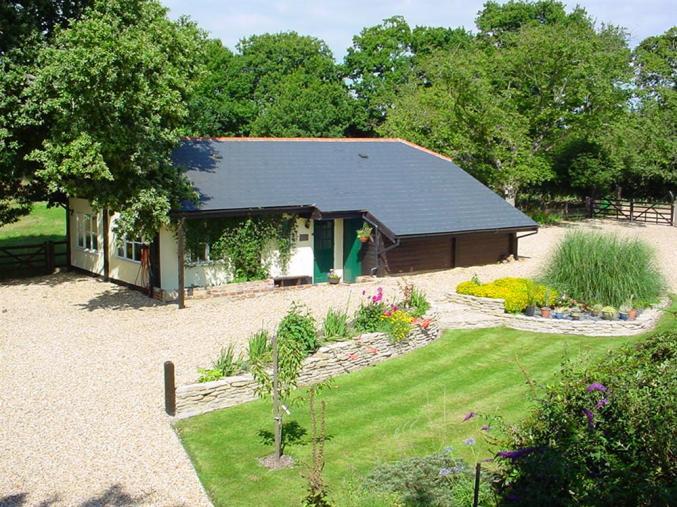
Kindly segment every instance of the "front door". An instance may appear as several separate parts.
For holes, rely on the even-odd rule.
[[[334,220],[322,220],[314,222],[314,283],[327,282],[329,271],[334,268]]]
[[[343,241],[343,259],[344,263],[343,268],[343,280],[346,282],[354,282],[356,278],[362,274],[361,257],[362,244],[357,235],[357,231],[363,226],[363,221],[360,217],[359,219],[345,219],[343,223],[344,230]]]

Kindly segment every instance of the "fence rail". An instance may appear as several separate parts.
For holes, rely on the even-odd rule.
[[[0,276],[20,276],[38,274],[46,274],[53,273],[57,267],[67,266],[67,247],[65,239],[64,241],[48,241],[41,243],[10,245],[12,246],[0,246]]]
[[[651,202],[608,198],[596,200],[591,198],[586,198],[586,205],[589,217],[594,218],[608,218],[612,219],[675,226],[675,201],[668,203]]]

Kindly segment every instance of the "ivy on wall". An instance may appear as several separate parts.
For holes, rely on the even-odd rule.
[[[235,281],[261,280],[269,277],[270,262],[266,257],[271,247],[278,249],[280,266],[283,272],[287,271],[289,262],[294,248],[297,229],[296,224],[297,217],[293,215],[273,215],[265,216],[234,217],[217,219],[191,220],[186,221],[186,249],[193,259],[200,259],[204,254],[205,243],[209,245],[209,262],[225,262],[231,271]]]

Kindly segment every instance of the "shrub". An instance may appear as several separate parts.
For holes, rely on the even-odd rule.
[[[557,292],[544,285],[536,283],[531,280],[522,278],[501,278],[489,283],[482,284],[475,280],[466,281],[459,284],[456,289],[457,293],[482,297],[505,299],[505,311],[514,313],[522,311],[530,304],[540,304],[548,306],[553,305],[558,296]]]
[[[368,297],[366,301],[363,301],[355,313],[354,326],[357,332],[375,332],[383,330],[383,321],[381,317],[387,308],[383,300],[383,290],[379,287],[375,295]]]
[[[636,305],[640,307],[647,306],[655,302],[665,288],[665,282],[656,264],[654,251],[649,245],[637,239],[622,239],[610,234],[575,231],[568,233],[558,246],[543,278],[545,282],[577,300],[590,304],[597,303],[618,307],[634,298]]]
[[[260,330],[249,338],[248,345],[248,360],[250,364],[259,361],[266,364],[270,362],[272,358],[272,352],[269,332],[265,330]]]
[[[674,429],[677,425],[677,409],[674,398],[677,387],[677,328],[653,335],[638,345],[618,350],[591,367],[565,365],[561,379],[557,384],[548,386],[533,413],[509,434],[504,452],[499,453],[500,474],[504,497],[517,498],[522,505],[671,505],[677,497],[677,464],[674,447]]]
[[[414,319],[409,313],[403,310],[393,307],[393,309],[388,310],[381,315],[381,319],[383,323],[382,329],[391,337],[392,341],[396,343],[402,341],[407,337],[413,326],[412,323]]]
[[[293,302],[288,312],[278,326],[277,335],[280,341],[284,339],[290,339],[299,343],[307,354],[314,352],[318,346],[315,325],[315,320],[305,307]]]
[[[234,345],[228,345],[230,346],[221,348],[219,355],[212,365],[210,369],[201,368],[197,369],[200,374],[198,381],[200,383],[213,381],[221,379],[221,378],[234,375],[242,370],[242,364],[240,359],[235,359],[234,349]]]
[[[412,284],[406,283],[402,289],[403,295],[403,299],[399,306],[407,308],[410,314],[415,317],[421,317],[429,310],[430,304],[427,299],[425,293],[421,290],[417,288]]]
[[[472,506],[474,482],[474,475],[462,460],[456,459],[448,452],[440,452],[428,456],[408,458],[397,462],[378,466],[366,477],[365,486],[370,491],[396,493],[401,499],[403,504],[407,506]],[[480,505],[495,505],[490,485],[482,480],[480,488]]]
[[[338,339],[350,337],[350,328],[348,320],[348,316],[346,312],[330,308],[327,312],[323,324],[323,335],[325,339],[340,338]]]

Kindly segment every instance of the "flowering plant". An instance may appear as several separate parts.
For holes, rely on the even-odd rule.
[[[394,342],[400,342],[404,340],[412,329],[412,323],[414,319],[408,312],[400,309],[393,305],[393,306],[382,314],[381,318],[384,323],[385,330],[390,336]]]

